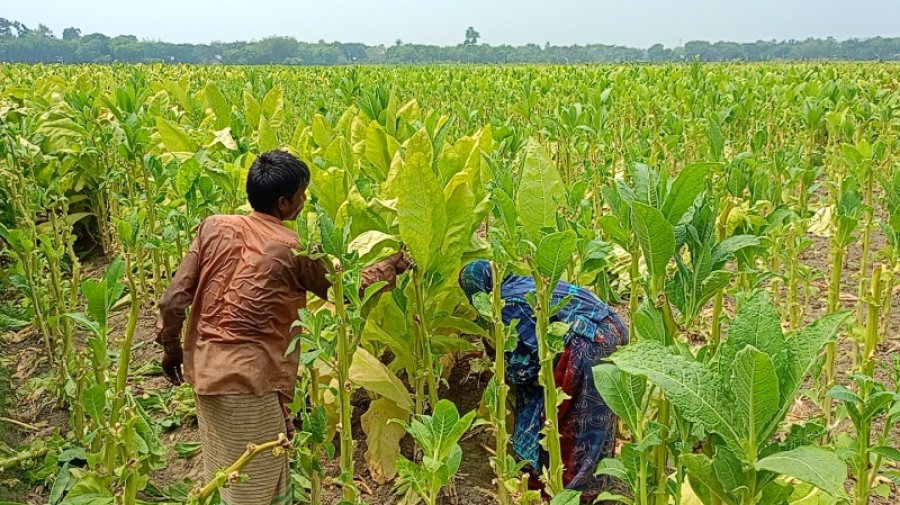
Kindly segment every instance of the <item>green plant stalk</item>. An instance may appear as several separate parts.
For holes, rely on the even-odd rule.
[[[426,314],[426,310],[424,294],[424,289],[420,271],[416,270],[413,274],[412,280],[415,294],[416,304],[414,319],[414,324],[418,329],[416,334],[419,339],[424,365],[425,382],[427,389],[429,403],[432,409],[437,404],[438,398],[438,386],[437,377],[435,373],[434,359],[431,344],[431,338],[430,329],[428,323],[429,319]]]
[[[540,383],[543,388],[545,405],[544,440],[549,457],[549,463],[547,473],[547,485],[552,496],[557,494],[563,490],[563,467],[558,420],[558,405],[559,393],[555,383],[555,379],[553,367],[555,357],[548,344],[549,330],[550,290],[543,277],[538,271],[536,265],[532,263],[531,268],[536,288],[537,305],[534,309],[536,321],[538,350],[540,365]]]
[[[876,361],[875,356],[875,350],[879,340],[878,336],[879,316],[881,305],[881,298],[880,300],[882,285],[881,281],[882,269],[880,265],[873,270],[870,296],[868,303],[868,308],[866,322],[866,329],[864,345],[864,353],[861,360],[862,366],[862,371],[869,376],[874,376],[875,365]]]
[[[322,477],[319,471],[312,471],[310,477],[310,503],[321,503],[321,495],[323,482]],[[314,408],[321,405],[321,401],[319,391],[319,381],[318,372],[315,367],[309,367],[310,383],[310,400]],[[318,443],[311,443],[311,452],[314,458],[318,458],[319,454],[320,448]]]
[[[351,394],[352,390],[349,374],[350,366],[355,349],[350,348],[350,336],[347,330],[350,324],[347,316],[346,303],[344,296],[344,272],[338,268],[333,274],[333,282],[335,310],[338,321],[337,329],[338,373],[338,379],[340,386],[340,411],[341,419],[340,436],[342,500],[349,503],[356,503],[358,499],[358,491],[353,483],[354,469],[353,453],[352,416]]]
[[[117,425],[120,421],[125,401],[125,392],[131,358],[131,349],[137,323],[140,313],[140,304],[136,296],[136,285],[130,253],[126,250],[124,255],[125,261],[125,276],[129,291],[132,295],[129,317],[126,325],[125,334],[120,344],[119,357],[114,394],[113,406],[110,413],[108,434],[106,438],[105,453],[106,470],[109,475],[115,467],[116,446],[118,429]]]
[[[493,274],[492,285],[492,296],[493,318],[491,330],[493,335],[495,354],[494,375],[497,386],[497,396],[494,415],[495,423],[495,457],[496,473],[498,477],[498,504],[503,505],[508,505],[510,500],[505,481],[508,476],[508,470],[506,466],[509,437],[506,426],[508,386],[505,380],[506,369],[505,354],[506,342],[502,314],[503,300],[501,296],[501,286],[505,271],[494,261],[491,266]]]
[[[123,454],[125,481],[123,501],[124,505],[132,505],[137,503],[137,495],[139,490],[140,474],[138,461],[134,450],[135,436],[134,424],[136,419],[130,409],[126,409],[126,417],[130,418],[125,424],[125,428],[123,440],[123,444],[124,454]]]
[[[801,315],[800,312],[800,306],[798,294],[799,290],[799,274],[797,269],[797,265],[799,260],[799,253],[796,242],[797,238],[793,229],[789,238],[791,262],[789,269],[789,278],[788,301],[791,328],[795,330],[799,327]]]
[[[844,250],[839,244],[832,244],[832,273],[829,288],[829,292],[826,313],[831,314],[836,312],[839,305],[841,289],[841,279],[843,266]],[[835,374],[835,367],[837,342],[829,342],[826,346],[826,359],[824,367],[825,380],[823,392],[829,391],[834,384]],[[825,394],[822,403],[822,409],[825,417],[824,420],[826,427],[830,426],[833,414],[832,410],[833,402],[831,397]],[[826,429],[825,440],[827,441],[829,437],[829,431]]]
[[[29,289],[29,293],[43,344],[47,353],[48,363],[51,368],[55,366],[54,351],[50,337],[50,329],[43,309],[44,305],[40,295],[36,276],[39,269],[38,256],[24,251],[15,250],[24,271],[24,277]],[[36,227],[23,200],[27,197],[27,187],[22,166],[16,164],[17,171],[18,191],[19,198],[15,198],[15,207],[19,218],[16,223],[22,229],[29,230],[29,237],[36,237]]]
[[[640,251],[635,244],[631,251],[630,272],[629,279],[630,285],[629,304],[628,308],[630,317],[628,323],[629,338],[634,342],[638,340],[634,330],[633,315],[637,312],[638,306],[638,300],[639,284],[636,280],[640,277],[639,264]]]
[[[891,258],[889,263],[890,267],[886,269],[886,276],[885,287],[882,293],[881,321],[880,330],[881,334],[887,334],[891,314],[893,305],[893,292],[896,286],[896,271],[898,267],[897,252],[891,249]]]
[[[879,454],[875,458],[874,462],[872,464],[867,478],[868,480],[868,489],[872,489],[875,485],[875,481],[879,474],[883,461],[883,456]],[[881,435],[880,440],[888,440],[892,427],[891,423],[884,423]]]
[[[857,452],[853,459],[853,464],[855,471],[856,480],[853,493],[855,505],[868,505],[871,489],[868,470],[869,462],[869,450],[871,427],[871,421],[864,422],[858,428],[858,436],[856,441],[857,447]]]
[[[713,356],[717,351],[721,342],[721,335],[722,325],[721,321],[724,302],[724,290],[718,290],[714,298],[711,326],[711,344],[713,348],[712,352]]]
[[[33,446],[27,450],[18,452],[8,458],[0,459],[0,473],[8,469],[29,461],[43,457],[49,452],[49,447],[42,445],[38,446]]]
[[[667,505],[668,501],[666,493],[668,450],[665,442],[669,435],[670,411],[670,404],[664,395],[660,392],[657,421],[662,425],[660,436],[664,443],[654,448],[654,453],[656,476],[655,505]],[[660,297],[666,329],[663,345],[668,346],[672,344],[669,340],[669,335],[676,336],[677,328],[671,306],[661,286],[654,285],[653,290]],[[661,284],[661,280],[651,279],[654,284]]]
[[[642,450],[639,454],[639,461],[638,492],[639,500],[636,505],[649,505],[648,490],[648,466],[649,462],[647,453]]]
[[[150,231],[150,236],[156,237],[159,236],[158,229],[158,221],[156,213],[156,196],[152,189],[153,187],[150,181],[150,175],[142,156],[138,153],[135,154],[140,160],[140,166],[144,189],[146,194],[145,198]],[[154,296],[159,295],[163,290],[161,260],[159,248],[154,248],[151,255],[154,292]]]
[[[868,286],[867,277],[869,269],[871,242],[871,236],[873,227],[874,215],[873,201],[874,181],[874,172],[871,168],[867,166],[866,173],[865,194],[864,201],[865,221],[863,225],[862,242],[862,248],[859,271],[858,298],[858,305],[857,310],[858,320],[863,320],[864,313],[866,309],[865,295]]]

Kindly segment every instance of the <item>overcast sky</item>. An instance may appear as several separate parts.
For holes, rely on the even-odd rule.
[[[0,17],[20,21],[30,27],[44,22],[58,37],[67,26],[81,27],[83,34],[99,32],[109,35],[129,34],[144,39],[198,43],[258,39],[272,35],[290,35],[304,42],[317,40],[392,44],[397,38],[407,42],[447,45],[462,43],[467,26],[474,26],[482,35],[481,42],[492,44],[550,43],[557,45],[599,43],[646,47],[659,42],[671,47],[690,40],[717,40],[746,41],[833,36],[838,39],[879,36],[900,36],[900,0],[512,0],[315,0],[0,0]]]

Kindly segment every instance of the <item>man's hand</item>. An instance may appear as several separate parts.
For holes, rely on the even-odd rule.
[[[174,385],[181,385],[184,381],[182,368],[183,362],[183,352],[180,343],[165,344],[162,362],[162,370],[167,379]]]
[[[401,251],[391,256],[391,258],[396,275],[399,275],[407,271],[412,265],[412,260],[405,253]]]

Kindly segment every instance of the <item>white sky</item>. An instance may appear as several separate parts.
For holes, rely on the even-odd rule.
[[[0,0],[0,17],[23,22],[30,28],[44,22],[59,37],[66,26],[80,27],[83,34],[99,32],[109,35],[129,34],[144,39],[198,43],[258,39],[272,35],[290,35],[304,42],[317,40],[392,44],[398,38],[405,42],[447,45],[462,43],[467,26],[474,26],[482,35],[481,43],[498,44],[552,43],[558,45],[599,43],[646,47],[659,42],[671,47],[690,40],[717,40],[745,41],[833,36],[840,40],[853,37],[900,36],[900,0],[516,0],[383,0],[249,0]]]

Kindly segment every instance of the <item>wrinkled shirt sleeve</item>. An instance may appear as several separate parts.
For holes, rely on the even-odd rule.
[[[183,324],[186,317],[186,308],[192,303],[196,291],[200,272],[200,261],[203,236],[203,225],[201,225],[196,237],[182,261],[168,288],[159,301],[160,317],[156,323],[157,343],[167,343],[180,341]]]

